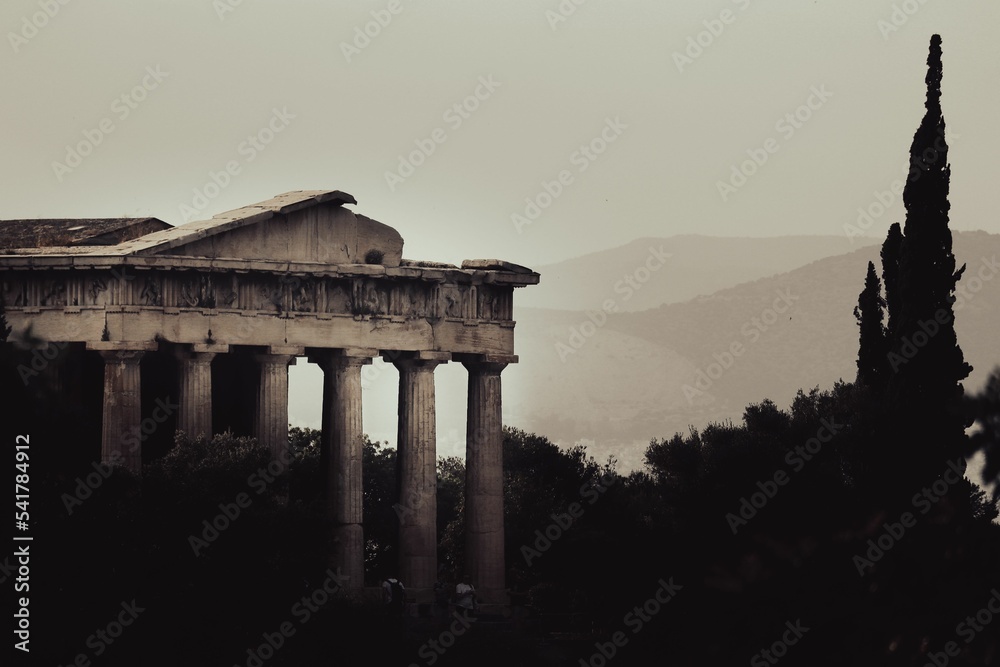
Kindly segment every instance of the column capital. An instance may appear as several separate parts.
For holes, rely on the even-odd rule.
[[[98,351],[106,364],[111,363],[124,363],[126,364],[139,363],[146,352],[145,350],[131,350],[119,349],[117,350],[100,350]]]
[[[518,355],[509,354],[483,354],[461,353],[456,353],[452,355],[454,360],[460,362],[468,368],[480,365],[496,364],[501,366],[501,369],[507,365],[517,363],[519,359]]]
[[[383,354],[383,360],[388,363],[392,363],[398,370],[424,370],[433,371],[438,365],[449,362],[452,357],[451,353],[446,352],[428,351],[416,351],[414,352],[391,352]]]
[[[372,364],[372,357],[378,356],[378,350],[370,348],[333,348],[329,349],[317,348],[309,348],[308,353],[308,361],[319,365],[324,371],[333,367],[360,366]]]
[[[478,373],[499,376],[502,371],[506,368],[508,364],[499,362],[465,361],[462,365],[471,373]]]
[[[498,375],[511,363],[517,363],[518,359],[517,355],[479,354],[462,354],[456,356],[456,360],[460,361],[470,373],[483,373],[491,375]]]

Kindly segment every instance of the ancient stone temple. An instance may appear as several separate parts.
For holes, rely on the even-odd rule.
[[[363,587],[362,464],[362,367],[379,355],[399,369],[398,436],[400,502],[408,511],[400,526],[400,576],[409,589],[430,589],[437,576],[436,499],[435,367],[457,361],[469,370],[465,522],[468,569],[485,599],[499,599],[504,589],[501,400],[501,372],[514,361],[513,289],[539,283],[537,272],[495,259],[466,260],[460,266],[402,259],[403,239],[394,229],[347,209],[355,198],[339,191],[299,191],[175,228],[155,219],[7,221],[0,223],[0,294],[12,331],[10,339],[58,345],[81,363],[63,366],[65,390],[103,396],[100,413],[101,458],[138,469],[158,452],[150,452],[143,425],[155,417],[191,435],[231,431],[254,435],[279,458],[288,454],[288,367],[302,357],[320,366],[325,374],[322,430],[328,513],[336,530],[333,563],[341,567],[353,588]],[[150,385],[176,397],[176,415],[151,401]]]

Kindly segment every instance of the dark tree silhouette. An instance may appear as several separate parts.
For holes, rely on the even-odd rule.
[[[954,327],[953,296],[955,286],[964,268],[956,272],[949,221],[949,192],[950,170],[944,120],[941,107],[942,54],[940,36],[933,35],[928,58],[926,112],[914,136],[910,151],[911,173],[903,192],[906,219],[899,251],[898,300],[890,313],[893,345],[888,357],[892,376],[889,383],[890,406],[899,432],[904,458],[899,463],[921,478],[941,472],[944,459],[956,453],[956,446],[961,444],[967,422],[960,410],[963,391],[961,382],[971,371],[958,344]]]
[[[860,293],[858,304],[854,311],[860,329],[859,336],[859,348],[857,382],[866,386],[878,394],[884,390],[889,370],[887,357],[889,346],[883,321],[885,302],[881,295],[881,286],[873,263],[869,261],[864,290]]]
[[[890,342],[895,333],[899,309],[899,289],[898,285],[899,263],[899,254],[902,241],[902,233],[899,223],[893,223],[888,230],[887,236],[882,246],[880,254],[882,266],[882,280],[885,292],[885,304],[888,316],[886,324],[886,336]]]

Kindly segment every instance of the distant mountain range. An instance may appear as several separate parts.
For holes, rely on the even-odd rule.
[[[880,242],[874,239],[857,238],[852,246],[845,236],[793,236],[762,238],[756,237],[740,238],[683,235],[666,238],[643,238],[619,247],[545,266],[532,266],[543,277],[540,285],[516,292],[515,305],[523,307],[570,310],[599,309],[604,299],[615,299],[621,311],[639,311],[686,300],[740,284],[795,269],[810,262]],[[652,265],[661,250],[670,256],[660,267],[646,272],[646,262],[652,257]],[[628,278],[639,287],[630,289]]]
[[[648,440],[728,418],[738,422],[747,404],[769,398],[786,408],[799,388],[829,388],[837,379],[854,380],[858,340],[853,310],[863,285],[867,261],[874,261],[881,274],[877,243],[838,253],[848,244],[841,238],[714,239],[706,236],[643,241],[551,267],[551,276],[541,268],[542,282],[579,280],[596,289],[581,309],[581,294],[564,297],[576,310],[515,307],[518,363],[504,372],[505,396],[514,424],[568,446],[582,440],[598,459],[615,453],[624,468],[637,467]],[[953,252],[968,268],[960,286],[966,294],[957,305],[956,326],[965,357],[976,368],[965,387],[978,391],[992,367],[1000,364],[1000,272],[995,263],[1000,257],[1000,236],[980,232],[956,233]],[[633,302],[660,303],[644,311],[601,314],[603,301],[625,299],[608,287],[640,265],[646,246],[660,243],[673,256],[655,277],[634,293]],[[752,281],[722,286],[720,282],[737,275],[754,275]],[[515,296],[515,304],[530,302],[526,289]],[[674,294],[704,294],[678,302]],[[777,270],[768,270],[760,258],[767,258]],[[615,303],[622,312],[636,304]]]

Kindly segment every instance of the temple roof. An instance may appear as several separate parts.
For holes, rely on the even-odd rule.
[[[205,238],[251,226],[277,216],[291,213],[321,204],[331,203],[338,206],[346,203],[357,204],[356,200],[352,195],[336,190],[314,190],[312,191],[294,191],[281,194],[268,200],[217,214],[210,219],[191,222],[142,237],[121,245],[120,249],[123,254],[149,254],[186,245]]]
[[[9,267],[38,268],[64,266],[97,268],[115,265],[153,266],[168,265],[180,268],[215,268],[298,271],[318,274],[428,276],[485,272],[504,276],[502,282],[518,285],[537,284],[539,275],[525,267],[498,259],[470,259],[460,265],[402,259],[403,239],[394,228],[342,207],[357,202],[353,196],[338,190],[291,191],[264,201],[217,214],[211,218],[172,227],[157,218],[0,221],[0,256],[6,256],[0,264]]]
[[[0,249],[5,250],[16,248],[62,248],[86,246],[101,246],[101,251],[106,251],[108,247],[158,231],[172,229],[169,224],[156,218],[146,217],[142,218],[81,219],[25,219],[0,221]]]

